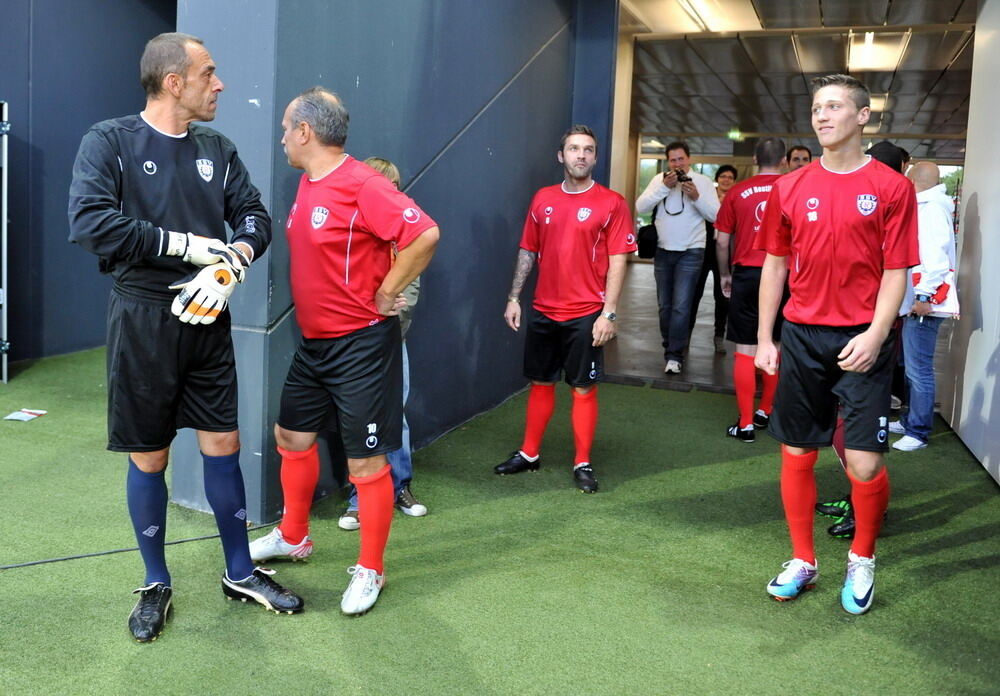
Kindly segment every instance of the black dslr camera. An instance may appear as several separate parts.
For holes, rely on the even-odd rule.
[[[692,181],[691,177],[686,174],[683,170],[673,170],[677,178],[678,183],[688,182]]]

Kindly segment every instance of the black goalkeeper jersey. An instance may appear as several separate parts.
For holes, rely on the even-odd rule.
[[[231,242],[242,241],[253,247],[255,260],[263,254],[271,240],[271,220],[232,142],[211,128],[191,124],[186,134],[177,138],[155,130],[137,114],[94,124],[83,138],[74,165],[69,198],[70,240],[100,257],[100,271],[113,274],[116,284],[136,294],[169,300],[177,293],[167,288],[197,269],[179,258],[165,256],[168,230],[227,240],[227,223],[233,231]]]

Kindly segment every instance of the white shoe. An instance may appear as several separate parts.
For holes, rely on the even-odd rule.
[[[344,614],[353,615],[364,614],[374,605],[384,584],[384,576],[360,565],[349,567],[347,572],[353,576],[342,598],[341,609]]]
[[[900,420],[890,421],[888,428],[889,432],[893,434],[897,434],[902,435],[906,432],[904,427]]]
[[[408,484],[401,489],[395,500],[395,505],[400,511],[409,516],[416,517],[421,517],[426,515],[428,511],[427,507],[415,498],[409,488]]]
[[[664,372],[667,374],[680,374],[681,370],[681,363],[675,360],[668,360],[665,367]]]
[[[860,557],[849,551],[849,560],[844,584],[841,595],[842,607],[848,612],[854,614],[862,614],[868,611],[872,605],[874,590],[874,580],[875,558]]]
[[[266,535],[251,542],[249,548],[251,559],[255,562],[262,562],[273,558],[285,556],[294,561],[305,559],[313,553],[314,548],[309,536],[305,536],[299,544],[290,544],[285,541],[279,528],[275,527]]]
[[[358,530],[361,527],[357,510],[348,510],[338,519],[338,527],[343,530],[350,531]]]
[[[919,450],[927,447],[927,443],[908,435],[906,435],[892,444],[893,448],[900,451],[909,452]]]

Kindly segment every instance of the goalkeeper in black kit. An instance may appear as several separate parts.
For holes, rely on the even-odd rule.
[[[108,449],[128,453],[126,488],[128,508],[146,573],[127,625],[137,642],[153,641],[162,631],[172,603],[172,585],[164,554],[167,490],[164,476],[170,445],[179,428],[195,428],[204,463],[204,488],[221,536],[226,568],[221,581],[223,593],[230,599],[253,600],[276,612],[295,613],[303,609],[303,600],[274,581],[268,569],[255,568],[248,552],[244,485],[240,469],[236,372],[227,303],[235,287],[242,282],[252,261],[265,253],[271,237],[269,217],[232,141],[194,121],[213,121],[222,84],[211,56],[199,38],[171,32],[148,41],[139,68],[147,99],[144,112],[95,124],[84,136],[74,165],[69,201],[70,240],[98,256],[100,270],[114,278],[108,309],[107,346],[108,394]],[[227,223],[233,232],[227,242]]]

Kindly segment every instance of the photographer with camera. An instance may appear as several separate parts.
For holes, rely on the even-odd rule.
[[[690,169],[690,149],[684,141],[675,141],[667,146],[668,171],[654,177],[636,201],[636,213],[641,214],[655,210],[654,221],[658,235],[658,246],[654,260],[654,274],[656,282],[660,332],[664,349],[665,374],[680,374],[690,331],[689,319],[693,300],[704,257],[706,241],[705,221],[714,223],[720,206],[712,180]]]

